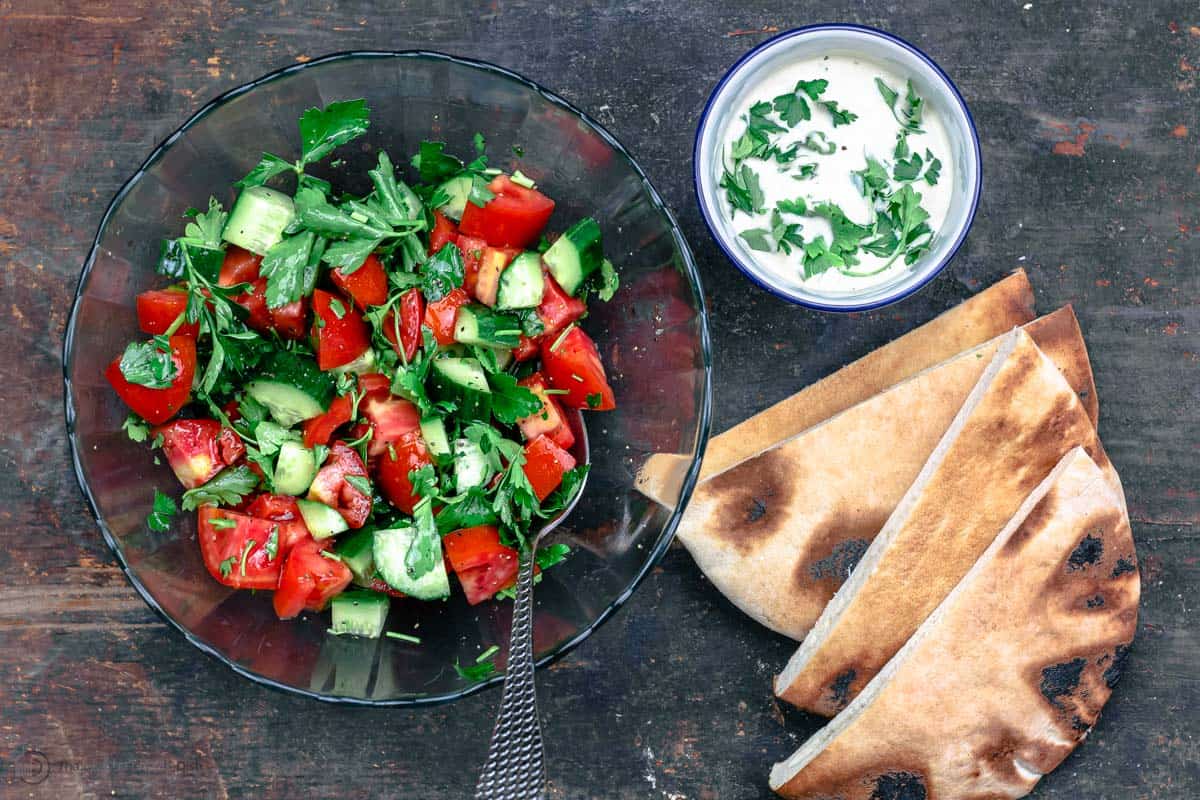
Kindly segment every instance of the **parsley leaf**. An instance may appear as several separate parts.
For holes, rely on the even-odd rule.
[[[619,277],[611,261],[606,258],[601,261],[599,272],[593,274],[598,276],[597,281],[597,295],[602,301],[607,302],[611,300],[620,286]]]
[[[861,241],[872,234],[872,226],[861,225],[850,220],[839,206],[827,202],[818,204],[812,208],[812,213],[817,216],[823,217],[829,221],[832,229],[833,239],[829,246],[830,250],[841,254],[846,263],[855,263],[856,259],[852,260],[854,252],[858,250]]]
[[[258,163],[242,178],[233,185],[240,189],[264,184],[272,178],[287,171],[295,169],[295,165],[281,157],[268,153],[263,153]]]
[[[822,155],[829,155],[835,152],[837,147],[836,143],[829,139],[822,131],[816,130],[810,132],[800,144],[806,149]]]
[[[164,389],[170,387],[178,375],[179,370],[172,356],[170,346],[162,335],[148,341],[130,343],[126,348],[119,363],[120,372],[127,382],[153,389]]]
[[[496,674],[496,667],[492,662],[488,661],[464,667],[457,661],[452,665],[457,673],[465,680],[476,682],[481,682]]]
[[[772,104],[774,110],[789,128],[793,128],[800,122],[811,118],[811,111],[809,105],[799,94],[794,92],[774,97]]]
[[[462,494],[449,498],[442,498],[446,504],[436,516],[437,529],[442,535],[458,529],[488,524],[493,524],[499,520],[491,504],[487,498],[483,487],[473,487]]]
[[[224,212],[221,205],[215,198],[210,196],[208,210],[203,213],[196,212],[192,215],[194,220],[185,226],[185,239],[189,240],[187,243],[214,250],[220,250],[223,246],[221,235],[224,229],[228,214]]]
[[[131,441],[140,443],[145,441],[149,438],[150,428],[148,424],[134,413],[130,412],[122,424],[122,428],[126,433],[128,437]]]
[[[411,210],[401,197],[400,184],[396,178],[393,164],[386,152],[380,150],[376,168],[367,172],[375,188],[373,196],[376,208],[387,217],[392,225],[411,219]]]
[[[762,212],[765,199],[758,176],[748,165],[743,164],[732,172],[725,170],[719,185],[726,189],[728,200],[735,214],[739,210],[749,215]]]
[[[775,249],[769,237],[770,233],[768,230],[760,228],[753,228],[742,231],[738,234],[747,244],[750,249],[763,252],[773,252]]]
[[[828,86],[828,81],[824,79],[810,80],[812,81],[800,80],[797,84],[795,90],[798,93],[802,92],[815,101],[824,93]]]
[[[516,378],[506,373],[500,372],[490,376],[489,381],[492,392],[492,412],[496,419],[505,424],[514,424],[521,419],[537,413],[542,410],[542,401],[530,390],[517,384]]]
[[[446,146],[444,142],[434,141],[422,141],[419,145],[418,153],[412,159],[412,166],[418,169],[422,184],[439,184],[462,171],[465,166],[459,159],[444,152]]]
[[[366,476],[349,474],[343,476],[344,481],[353,488],[368,498],[372,497],[373,489],[370,481]]]
[[[305,111],[299,121],[302,145],[302,164],[309,164],[324,158],[337,147],[351,141],[366,132],[369,125],[369,111],[363,98],[355,100],[332,102],[323,109],[311,108]]]
[[[221,562],[219,565],[219,569],[223,577],[229,577],[232,573],[233,567],[238,561],[238,556],[234,555],[229,557]]]
[[[175,501],[169,496],[155,489],[151,512],[146,519],[147,526],[154,532],[164,532],[169,530],[171,519],[178,511]]]
[[[828,112],[831,116],[833,126],[836,127],[843,125],[847,125],[857,120],[858,116],[849,110],[840,108],[836,101],[821,101],[820,103]]]
[[[845,261],[840,255],[830,250],[823,237],[819,237],[805,245],[804,252],[805,256],[804,265],[805,278],[811,278],[826,271],[831,268],[845,266]]]
[[[464,284],[465,269],[460,250],[452,243],[448,243],[421,265],[419,269],[422,279],[422,290],[427,302],[436,302],[442,299],[454,289]]]
[[[339,269],[342,275],[352,274],[364,263],[366,259],[381,243],[383,239],[371,239],[353,238],[342,241],[333,242],[325,250],[322,259],[332,267]]]
[[[249,467],[242,465],[233,467],[227,467],[203,485],[189,490],[183,494],[181,505],[184,510],[194,510],[201,505],[209,504],[222,505],[237,505],[245,495],[250,494],[258,486],[259,478]]]
[[[442,551],[439,533],[431,510],[432,502],[431,498],[427,497],[418,502],[414,510],[414,536],[405,555],[405,566],[408,576],[415,580],[426,574],[436,567],[442,561]]]
[[[803,216],[807,214],[807,204],[803,197],[798,197],[794,200],[781,200],[776,202],[776,209],[781,212],[799,216]]]
[[[279,525],[272,526],[271,532],[264,546],[264,550],[269,561],[274,561],[278,553],[279,541]]]
[[[590,465],[577,465],[565,473],[561,485],[541,504],[541,516],[551,518],[567,508],[581,490],[590,469]]]
[[[309,292],[312,287],[307,285],[309,257],[314,243],[314,234],[309,230],[294,236],[283,239],[268,250],[260,265],[260,274],[267,279],[266,301],[269,308],[279,308],[296,301]]]

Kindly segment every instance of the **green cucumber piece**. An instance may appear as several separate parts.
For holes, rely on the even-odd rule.
[[[435,359],[432,364],[430,386],[436,398],[455,402],[462,417],[468,420],[488,420],[491,412],[491,392],[485,372],[477,359],[466,357]]]
[[[603,259],[601,240],[601,231],[597,222],[592,217],[586,217],[575,224],[559,237],[542,256],[550,272],[566,293],[573,295],[577,294],[587,277],[599,268]]]
[[[444,422],[440,417],[428,417],[420,420],[420,430],[429,452],[435,456],[448,456],[452,453]]]
[[[284,231],[291,223],[296,215],[292,198],[282,193],[264,186],[254,186],[243,189],[234,204],[222,233],[222,239],[259,255],[265,255],[269,249],[282,240]]]
[[[379,638],[385,626],[390,605],[389,596],[380,593],[358,590],[347,590],[333,597],[331,601],[332,622],[331,629],[335,635],[350,635],[371,638]]]
[[[373,555],[378,575],[390,586],[413,598],[424,600],[430,600],[448,597],[450,592],[449,583],[443,559],[439,557],[433,568],[421,575],[414,577],[410,575],[405,562],[409,550],[419,536],[417,527],[405,525],[374,532]],[[440,550],[440,538],[437,543]]]
[[[348,530],[348,524],[338,511],[323,503],[301,499],[297,499],[297,504],[305,524],[313,538],[319,540],[328,538]]]
[[[356,584],[364,586],[368,585],[375,576],[375,570],[373,556],[373,543],[374,531],[370,529],[361,529],[338,541],[334,549],[335,553],[350,570]]]
[[[462,493],[472,487],[485,485],[491,476],[491,469],[487,458],[479,446],[470,440],[464,438],[455,440],[454,445],[454,467],[456,492]]]
[[[509,310],[538,307],[542,302],[544,286],[541,258],[536,252],[522,252],[516,256],[501,274],[497,292],[496,310]]]
[[[246,390],[249,395],[266,407],[274,420],[283,427],[291,427],[297,423],[319,415],[327,409],[335,390],[334,378],[328,373],[321,372],[313,360],[285,350],[277,350],[267,364],[258,370],[259,377],[247,384]]]
[[[437,209],[444,215],[456,221],[461,220],[472,188],[473,178],[470,174],[462,174],[446,180],[439,188],[449,198]]]
[[[274,472],[274,485],[277,492],[294,496],[300,495],[306,492],[316,475],[317,467],[313,451],[304,447],[299,441],[287,440],[280,445]]]
[[[519,320],[511,315],[500,314],[479,303],[461,306],[458,310],[454,331],[454,338],[458,343],[496,348],[514,348],[520,343],[521,326]]]

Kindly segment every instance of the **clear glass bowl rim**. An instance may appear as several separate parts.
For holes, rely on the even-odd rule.
[[[121,546],[104,520],[83,469],[75,426],[74,395],[71,377],[77,321],[86,282],[95,264],[100,245],[113,214],[137,183],[190,128],[226,103],[258,87],[326,64],[358,59],[429,59],[445,61],[493,74],[523,86],[583,121],[630,164],[654,207],[665,218],[685,267],[686,279],[697,301],[704,384],[698,418],[697,444],[676,506],[634,577],[587,627],[539,659],[535,665],[542,668],[565,656],[609,619],[629,598],[668,549],[696,482],[709,435],[712,406],[712,360],[707,307],[695,259],[674,216],[630,152],[600,123],[562,97],[514,71],[487,62],[426,50],[353,50],[334,53],[279,69],[218,95],[189,117],[182,125],[159,143],[131,177],[122,184],[103,214],[79,278],[65,330],[63,345],[64,414],[72,467],[91,514],[124,574],[148,606],[195,647],[252,682],[277,690],[335,704],[365,706],[425,706],[447,703],[503,683],[503,672],[456,691],[418,697],[374,700],[327,694],[282,683],[248,670],[200,639],[158,604],[127,562]]]

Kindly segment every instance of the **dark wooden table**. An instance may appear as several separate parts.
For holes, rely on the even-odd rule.
[[[85,508],[69,466],[62,422],[60,351],[67,310],[94,228],[113,193],[156,143],[210,97],[270,70],[336,50],[428,48],[495,61],[554,88],[604,122],[635,154],[680,217],[700,262],[713,314],[717,431],[940,312],[1020,264],[1030,271],[1043,309],[1074,302],[1088,338],[1101,398],[1103,439],[1124,480],[1144,570],[1143,620],[1130,668],[1089,741],[1036,791],[1038,798],[1184,799],[1200,797],[1200,629],[1195,608],[1200,577],[1200,270],[1200,151],[1200,10],[1194,2],[1098,3],[1071,12],[1047,2],[897,4],[885,15],[865,3],[616,3],[592,5],[495,2],[470,8],[452,3],[139,3],[134,0],[0,1],[0,279],[5,335],[0,364],[0,797],[466,797],[484,754],[498,692],[421,712],[333,707],[257,687],[195,651],[148,610],[121,575]],[[840,317],[804,312],[751,287],[719,254],[700,221],[691,190],[690,157],[695,120],[715,80],[744,51],[777,30],[821,20],[849,20],[888,28],[929,51],[955,78],[972,107],[983,139],[985,194],[972,234],[950,268],[917,297],[878,313]],[[772,701],[768,683],[792,648],[744,619],[707,584],[684,551],[675,547],[625,609],[580,648],[540,677],[554,798],[748,798],[767,797],[766,771],[816,727]]]

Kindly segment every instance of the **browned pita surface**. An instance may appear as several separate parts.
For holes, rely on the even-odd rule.
[[[1035,492],[967,576],[858,699],[790,759],[772,770],[771,784],[783,797],[808,800],[896,800],[927,797],[942,800],[1018,798],[1027,794],[1041,776],[1058,766],[1086,735],[1110,695],[1135,633],[1140,586],[1133,539],[1118,495],[1081,450],[1073,450]]]
[[[1119,493],[1121,485],[1075,392],[1028,335],[1018,329],[994,357],[994,378],[985,374],[939,444],[838,595],[831,601],[777,683],[776,691],[784,700],[816,713],[832,715],[840,711],[889,660],[966,573],[1029,494],[1069,450],[1082,445]],[[876,459],[882,461],[890,454],[880,450]]]
[[[774,630],[797,639],[805,636],[918,474],[988,364],[1000,341],[994,341],[917,375],[696,487],[676,533],[714,585],[749,616]],[[1028,331],[1079,392],[1095,397],[1086,351],[1073,311],[1067,307],[1029,324]]]
[[[1019,270],[941,315],[709,440],[699,479],[704,480],[925,369],[1034,319],[1034,296],[1024,270]],[[639,471],[638,487],[646,496],[673,507],[690,460],[677,454],[653,454]]]

